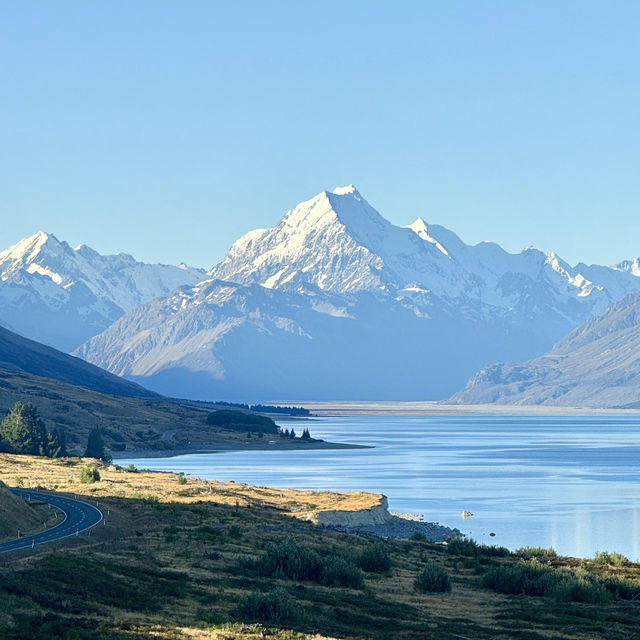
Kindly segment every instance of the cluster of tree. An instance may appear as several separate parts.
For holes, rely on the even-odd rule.
[[[283,438],[295,439],[296,435],[295,431],[292,427],[291,429],[280,430],[280,437]],[[304,440],[311,440],[311,436],[309,431],[306,427],[302,432],[301,439]]]
[[[38,455],[50,457],[58,457],[67,455],[65,433],[61,430],[47,431],[45,424],[39,415],[35,406],[17,401],[9,411],[0,424],[0,451],[12,453]]]
[[[62,457],[68,455],[65,431],[58,429],[48,431],[36,408],[33,404],[18,401],[8,412],[0,424],[0,452],[35,455],[51,457]],[[111,461],[111,456],[105,452],[105,448],[100,429],[95,428],[89,434],[84,456],[100,459],[106,462]]]
[[[214,404],[225,406],[233,407],[241,409],[254,411],[260,413],[267,413],[288,415],[295,416],[310,416],[310,411],[302,407],[272,405],[236,403],[223,401],[216,401]]]
[[[274,434],[278,433],[278,428],[274,421],[267,417],[253,414],[249,414],[233,410],[220,410],[208,414],[206,420],[206,424],[212,426],[235,431]]]

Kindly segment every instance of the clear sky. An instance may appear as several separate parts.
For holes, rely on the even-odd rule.
[[[222,257],[235,238],[252,228],[273,225],[288,208],[320,191],[351,182],[386,218],[401,225],[419,216],[454,230],[468,243],[491,239],[516,252],[528,245],[556,251],[568,261],[611,263],[640,255],[640,3],[633,1],[457,1],[428,2],[316,1],[111,0],[107,2],[0,0],[0,248],[42,228],[73,244],[84,242],[103,252],[126,251],[145,261],[180,262],[209,267]]]

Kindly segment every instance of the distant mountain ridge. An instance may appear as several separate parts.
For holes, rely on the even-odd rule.
[[[465,404],[486,403],[589,407],[600,408],[640,407],[640,294],[632,294],[613,305],[598,316],[587,320],[554,345],[548,353],[527,361],[496,364],[484,368],[472,376],[464,389],[453,396],[450,401]]]
[[[85,361],[23,337],[8,330],[0,327],[0,370],[20,371],[109,394],[142,398],[155,398],[156,394],[138,385],[118,377]]]
[[[492,242],[469,246],[445,227],[427,224],[419,217],[405,228],[391,224],[370,205],[352,185],[321,193],[289,210],[273,228],[254,230],[237,239],[224,259],[202,281],[147,303],[119,318],[110,328],[86,342],[75,353],[111,371],[131,378],[163,393],[203,399],[219,397],[257,401],[286,397],[290,399],[441,399],[459,389],[473,372],[492,361],[530,358],[543,352],[568,331],[628,293],[640,291],[640,278],[630,262],[614,267],[569,265],[556,255],[529,249],[511,255]]]
[[[89,338],[105,329],[114,321],[125,313],[156,297],[164,295],[179,286],[195,283],[205,275],[203,271],[185,266],[151,265],[138,262],[128,254],[103,256],[84,244],[74,248],[50,234],[40,231],[0,252],[0,324],[13,329],[31,338],[68,352]]]

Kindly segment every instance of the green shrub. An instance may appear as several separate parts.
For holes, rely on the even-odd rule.
[[[615,576],[607,576],[600,579],[601,584],[616,598],[626,600],[638,600],[640,597],[640,582],[622,578]]]
[[[362,571],[356,566],[342,558],[335,556],[329,556],[322,560],[321,584],[328,586],[346,587],[356,589],[362,589],[364,586],[364,577]]]
[[[247,622],[259,622],[277,625],[284,625],[299,624],[302,619],[299,606],[283,589],[277,588],[269,593],[252,593],[242,601],[234,613],[241,620]]]
[[[100,480],[100,475],[98,470],[94,467],[84,467],[81,472],[80,479],[80,483],[87,484],[95,483]]]
[[[262,576],[274,578],[284,578],[297,581],[306,580],[329,586],[338,586],[356,588],[362,588],[364,583],[362,571],[351,562],[332,554],[321,557],[313,548],[297,543],[293,538],[280,543],[269,545],[265,553],[254,562],[249,563],[249,568],[255,569]]]
[[[621,554],[616,552],[608,552],[605,551],[601,552],[596,552],[593,559],[594,563],[599,564],[610,565],[618,567],[626,566],[630,564],[630,562],[628,558]]]
[[[441,566],[431,561],[416,578],[414,582],[415,589],[424,592],[447,592],[451,591],[451,581],[449,573]]]
[[[183,485],[187,484],[187,480],[184,474],[182,472],[178,474],[178,476],[177,481],[179,485]]]
[[[581,572],[555,568],[532,562],[515,564],[502,564],[494,567],[487,572],[483,578],[482,585],[500,593],[515,595],[524,595],[548,597],[565,602],[608,603],[611,599],[611,593],[597,577]]]
[[[356,565],[366,572],[383,572],[388,571],[391,567],[391,558],[387,546],[382,543],[376,543],[366,547],[355,559]]]
[[[469,538],[457,537],[447,540],[447,551],[451,554],[472,557],[477,555],[479,546],[475,540]]]
[[[535,558],[540,559],[546,559],[548,560],[557,558],[557,552],[552,547],[546,548],[525,546],[527,547],[522,547],[516,550],[515,554],[525,559],[531,559]]]
[[[287,578],[293,580],[307,580],[319,582],[322,570],[322,560],[316,551],[291,539],[280,543],[269,545],[265,553],[255,562],[254,567],[261,575],[274,578]]]
[[[427,540],[426,536],[425,535],[422,531],[417,530],[411,535],[410,540],[418,542],[426,542]]]

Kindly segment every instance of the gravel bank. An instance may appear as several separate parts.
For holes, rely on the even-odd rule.
[[[452,537],[463,535],[459,529],[447,527],[440,524],[409,519],[394,515],[386,522],[382,524],[375,524],[352,527],[341,527],[331,526],[332,529],[349,532],[373,535],[388,538],[407,539],[417,532],[422,533],[429,541],[436,542],[444,541]]]

